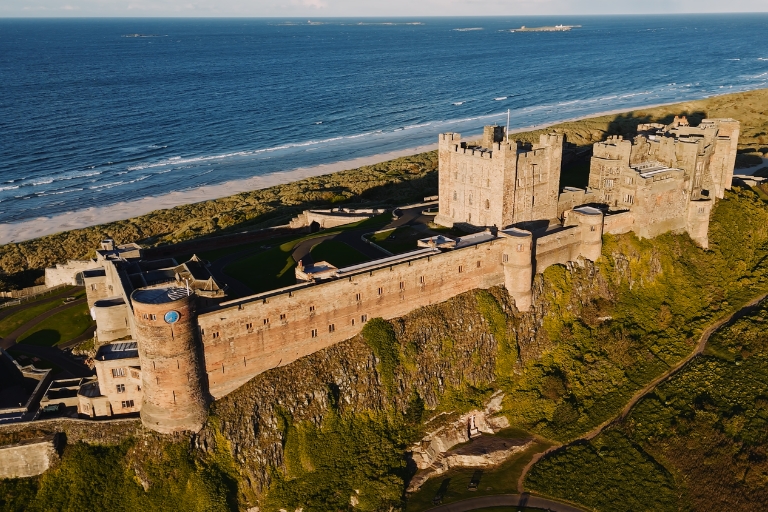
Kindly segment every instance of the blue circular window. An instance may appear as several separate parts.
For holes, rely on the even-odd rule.
[[[177,322],[180,318],[180,314],[176,311],[168,311],[164,316],[164,318],[165,322],[171,324]]]

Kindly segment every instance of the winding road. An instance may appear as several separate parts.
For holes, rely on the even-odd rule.
[[[534,464],[546,456],[566,448],[570,445],[578,442],[589,441],[593,439],[608,427],[624,420],[639,401],[654,390],[660,384],[674,375],[692,360],[703,352],[712,334],[723,326],[736,320],[754,311],[763,300],[767,298],[768,294],[763,294],[754,299],[737,311],[720,319],[703,331],[693,352],[636,392],[620,412],[615,416],[607,420],[584,435],[565,444],[552,447],[545,451],[535,455],[523,470],[518,480],[517,487],[519,493],[523,493],[525,477]]]
[[[62,305],[43,313],[23,324],[4,338],[0,339],[0,347],[6,349],[15,345],[17,338],[41,322],[50,317],[65,310],[75,307],[86,302],[85,297]]]

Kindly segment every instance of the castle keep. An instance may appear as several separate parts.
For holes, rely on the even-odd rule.
[[[146,427],[165,433],[202,428],[210,401],[223,397],[257,375],[354,336],[371,317],[394,318],[476,288],[504,285],[521,311],[530,310],[532,278],[550,265],[599,259],[603,234],[633,232],[645,238],[669,231],[686,232],[702,247],[707,247],[709,218],[713,203],[731,184],[740,124],[732,119],[706,120],[692,128],[683,117],[669,125],[647,124],[638,126],[638,135],[630,141],[615,136],[594,145],[588,188],[559,188],[564,141],[563,134],[544,134],[535,146],[508,141],[501,127],[486,127],[478,145],[462,141],[459,134],[447,133],[439,136],[439,213],[434,221],[445,226],[460,226],[472,234],[455,239],[439,236],[420,240],[414,251],[343,268],[330,266],[298,267],[296,285],[229,301],[202,261],[196,258],[180,264],[173,259],[146,261],[135,244],[119,246],[105,240],[93,268],[83,271],[89,306],[96,321],[99,349],[95,359],[98,381],[82,386],[79,395],[79,413],[94,417],[140,411]]]

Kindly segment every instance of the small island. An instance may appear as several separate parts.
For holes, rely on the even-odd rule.
[[[555,26],[529,27],[523,26],[515,29],[511,29],[510,32],[560,32],[569,31],[574,28],[581,28],[581,25],[557,25]]]

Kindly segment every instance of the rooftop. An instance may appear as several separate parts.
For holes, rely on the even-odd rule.
[[[418,247],[437,248],[455,248],[456,244],[456,240],[446,237],[442,235],[437,235],[431,237],[420,239],[418,240],[417,245]]]
[[[457,249],[478,244],[495,239],[496,237],[493,233],[488,230],[485,231],[464,236],[457,239],[455,248]]]
[[[511,237],[518,237],[523,238],[531,236],[531,232],[522,229],[516,228],[508,228],[499,232],[502,234]]]
[[[133,341],[127,342],[117,342],[101,346],[98,350],[95,359],[99,361],[123,359],[134,358],[138,357],[138,349],[137,342]]]
[[[428,248],[430,249],[422,249],[375,260],[339,269],[337,271],[339,275],[345,274],[349,274],[370,269],[381,266],[386,266],[409,260],[421,256],[434,253],[435,249]]]
[[[602,215],[602,211],[599,209],[594,207],[588,206],[579,206],[581,207],[574,208],[574,211],[585,214],[590,215]]]
[[[140,303],[149,304],[162,304],[176,301],[188,296],[189,294],[187,288],[173,287],[168,287],[166,288],[142,289],[134,291],[132,295],[132,300]]]
[[[106,307],[119,306],[125,304],[124,298],[120,296],[116,296],[95,301],[94,306],[97,307]]]
[[[671,168],[664,164],[657,162],[647,162],[641,164],[633,165],[632,169],[639,173],[641,177],[646,178],[654,176],[654,175],[669,171],[682,172],[682,170],[678,168]]]

